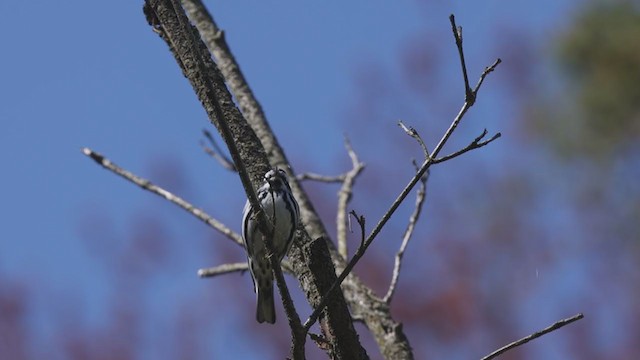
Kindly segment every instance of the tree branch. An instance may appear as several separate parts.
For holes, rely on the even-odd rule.
[[[248,266],[247,262],[242,262],[240,263],[236,263],[224,264],[213,267],[207,268],[199,269],[197,273],[199,277],[204,278],[208,278],[226,274],[234,272],[239,272],[243,273],[248,270]]]
[[[332,285],[329,289],[326,296],[324,296],[319,304],[305,322],[303,326],[306,332],[308,332],[310,328],[315,322],[318,318],[327,303],[331,297],[331,293],[335,288],[339,287],[340,283],[339,278]],[[365,218],[362,216],[358,216],[355,211],[351,210],[350,214],[355,218],[359,225],[361,230],[361,240],[360,245],[357,250],[349,264],[347,267],[348,269],[351,264],[351,268],[355,265],[364,254],[366,249],[364,248],[365,234]],[[345,272],[343,270],[343,275]]]
[[[485,128],[482,133],[472,141],[469,145],[464,148],[453,153],[434,160],[433,159],[433,164],[437,164],[445,161],[450,160],[467,152],[476,149],[480,148],[488,144],[501,137],[501,133],[499,132],[497,133],[489,139],[484,141],[479,141],[486,137],[487,131]]]
[[[365,245],[367,249],[383,227],[416,184],[429,168],[433,164],[434,160],[440,152],[463,118],[466,113],[473,105],[478,92],[482,83],[487,75],[502,61],[498,58],[493,64],[485,69],[481,76],[478,84],[473,91],[472,102],[466,100],[458,113],[443,136],[438,143],[430,156],[421,166],[419,170],[410,181],[393,203],[387,212],[383,216],[366,240]],[[459,44],[459,50],[462,54],[461,42]],[[452,17],[451,18],[455,30],[455,24]],[[457,32],[454,33],[457,41]]]
[[[351,199],[353,187],[355,180],[365,167],[365,164],[361,162],[352,147],[347,137],[345,135],[345,147],[352,163],[352,169],[346,173],[341,175],[332,177],[310,173],[301,174],[297,176],[297,180],[312,180],[329,183],[341,181],[342,185],[338,193],[338,202],[336,219],[338,252],[343,259],[348,259],[347,235],[348,223],[347,206]]]
[[[338,203],[336,220],[337,230],[338,252],[344,259],[348,259],[347,232],[347,206],[352,196],[352,190],[356,177],[361,173],[364,168],[364,163],[360,162],[348,139],[345,136],[345,146],[346,148],[352,163],[352,169],[344,175],[343,183],[338,193]]]
[[[264,175],[270,167],[264,150],[250,127],[235,106],[218,69],[200,38],[199,34],[196,34],[178,0],[145,0],[144,12],[149,23],[168,45],[206,110],[212,123],[216,126],[227,145],[248,199],[255,211],[262,234],[270,234],[271,228],[257,198],[255,190],[261,183]],[[279,258],[274,257],[269,237],[265,235],[265,246],[267,257],[271,264],[281,295],[291,330],[293,342],[292,354],[295,359],[304,359],[304,342],[307,336],[300,337],[302,325],[293,305],[280,268]]]
[[[344,181],[345,176],[344,174],[336,176],[330,176],[322,175],[314,173],[303,173],[296,176],[298,181],[312,180],[315,181],[329,183],[340,183]]]
[[[262,143],[269,157],[271,164],[284,168],[289,168],[285,155],[268,125],[261,108],[244,79],[225,41],[223,32],[217,28],[210,15],[199,0],[182,0],[214,56],[218,61],[222,72],[248,121]],[[378,344],[383,355],[387,358],[412,358],[410,346],[401,326],[392,319],[388,307],[353,275],[344,282],[345,295],[354,313],[363,318]],[[332,258],[338,271],[345,269],[345,264],[331,243],[326,230],[298,182],[292,179],[291,185],[301,209],[301,216],[306,229],[313,239],[324,239],[332,254]],[[318,303],[321,295],[326,293],[321,289],[305,288],[306,284],[315,284],[324,283],[315,281],[324,275],[300,271],[298,277],[312,306]],[[326,324],[334,330],[347,329],[351,336],[348,342],[361,348],[350,323],[342,322],[338,324]],[[294,249],[303,248],[297,245],[289,255],[294,259],[301,259],[301,254]],[[483,75],[478,85],[485,79]],[[354,345],[345,347],[355,349]],[[343,306],[338,300],[337,305]],[[325,261],[316,258],[312,260]],[[309,239],[306,235],[303,239]],[[362,355],[350,357],[356,358]]]
[[[401,245],[395,257],[394,267],[390,284],[387,292],[383,299],[389,305],[396,290],[401,268],[403,256],[409,241],[410,240],[421,212],[426,196],[426,184],[431,171],[427,170],[424,176],[420,179],[421,183],[416,195],[416,199],[414,211],[409,218],[409,222],[405,231]],[[425,159],[429,159],[429,152],[424,142],[416,130],[412,127],[405,126],[403,122],[399,120],[399,125],[406,133],[417,141],[422,148]],[[417,172],[418,166],[415,160],[412,160],[413,164]]]
[[[561,320],[544,329],[534,333],[521,339],[511,343],[501,348],[482,358],[481,360],[488,360],[493,359],[509,350],[524,344],[528,342],[558,329],[583,318],[584,318],[584,314],[580,313],[569,318]]]
[[[211,148],[207,147],[202,141],[200,144],[204,151],[209,155],[219,162],[222,167],[228,170],[234,172],[238,172],[232,160],[229,159],[225,156],[210,132],[204,128],[203,133],[204,135],[212,146]]]
[[[298,182],[284,153],[270,127],[261,106],[255,98],[226,42],[224,35],[200,0],[182,0],[184,6],[218,64],[220,70],[234,95],[243,114],[260,141],[268,157],[271,166],[287,170],[292,190],[299,204],[304,230],[301,237],[296,237],[296,242],[289,253],[289,257],[295,266],[296,274],[309,302],[313,306],[319,302],[326,289],[322,287],[333,282],[336,277],[336,271],[331,262],[333,258],[337,267],[344,263],[338,256],[329,238],[328,233],[316,212],[307,195]],[[324,318],[328,321],[322,327],[325,338],[332,339],[332,353],[339,358],[350,359],[358,359],[367,358],[366,352],[360,344],[358,336],[353,327],[345,300],[341,294],[328,304],[332,313],[341,315]],[[375,335],[379,344],[390,349],[381,352],[398,354],[406,358],[406,350],[410,348],[403,333],[398,339],[392,339],[383,332]],[[378,323],[370,327],[378,329],[391,329],[386,324],[394,324],[389,313],[381,314],[379,318],[370,320]],[[364,285],[355,280],[351,282],[352,289],[359,298],[369,293]],[[324,245],[318,244],[315,240],[312,247],[304,240],[323,239]],[[310,254],[304,252],[313,252],[314,257],[305,262],[304,258]],[[371,301],[358,300],[360,304],[370,304]],[[330,250],[337,255],[329,257]],[[306,265],[313,261],[314,266]]]
[[[487,67],[481,75],[478,84],[474,90],[472,96],[466,95],[465,102],[445,133],[434,149],[430,157],[423,163],[418,171],[405,187],[386,213],[381,218],[363,244],[362,251],[365,252],[382,229],[409,193],[417,183],[422,178],[455,130],[466,113],[474,104],[479,90],[486,76],[494,70],[501,60],[497,59],[491,66]],[[330,292],[341,284],[342,282],[349,274],[358,261],[359,257],[354,256],[344,269],[336,281],[331,287],[324,297],[331,296]],[[464,64],[464,55],[462,49],[462,43],[456,30],[453,14],[450,18],[454,31],[454,35],[462,61]],[[466,79],[466,68],[463,64],[463,71]],[[305,328],[310,326],[306,321]]]
[[[458,50],[463,77],[465,90],[465,101],[471,104],[475,103],[475,95],[471,88],[469,84],[468,76],[465,59],[463,51],[462,27],[458,27],[455,22],[455,18],[452,13],[450,16],[450,22],[452,27],[452,31],[456,42],[456,46]]]
[[[409,219],[409,222],[405,231],[401,245],[395,257],[395,260],[391,283],[386,294],[383,299],[386,303],[390,303],[395,292],[399,278],[403,256],[409,242],[411,238],[417,222],[420,216],[423,205],[426,198],[426,185],[430,172],[426,172],[425,176],[422,177],[420,181],[420,186],[416,194],[415,208]],[[414,164],[417,169],[417,165],[414,160]]]
[[[220,275],[227,273],[234,272],[243,272],[248,270],[248,262],[243,262],[241,263],[237,263],[225,264],[217,266],[207,268],[203,268],[198,270],[198,276],[204,278]],[[288,260],[283,260],[281,263],[281,267],[285,273],[293,274],[292,266]]]
[[[111,171],[129,181],[148,191],[164,198],[170,202],[180,207],[227,237],[242,247],[243,243],[241,236],[216,219],[207,214],[203,211],[180,197],[154,184],[150,181],[140,177],[120,167],[102,155],[90,149],[85,147],[82,152],[104,168]]]
[[[423,140],[415,128],[405,126],[403,122],[401,120],[397,123],[403,130],[408,135],[415,139],[421,147],[423,151],[425,160],[429,158],[429,152]]]

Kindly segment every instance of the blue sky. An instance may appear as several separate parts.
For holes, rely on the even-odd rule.
[[[0,162],[5,165],[1,184],[6,193],[0,206],[3,234],[0,244],[0,277],[34,284],[34,323],[42,325],[39,331],[46,337],[51,314],[44,293],[85,298],[79,307],[85,316],[99,321],[100,306],[109,290],[99,284],[106,276],[80,234],[80,223],[86,214],[98,214],[117,231],[111,238],[124,237],[128,230],[128,219],[150,208],[181,218],[186,215],[97,167],[79,152],[86,145],[140,175],[154,179],[155,164],[178,163],[189,179],[189,187],[181,194],[235,227],[242,207],[242,191],[234,176],[216,167],[200,150],[201,128],[211,128],[193,92],[161,40],[147,26],[140,1],[39,1],[0,2],[0,33],[5,34],[0,62],[0,121],[4,125],[0,135]],[[447,17],[453,12],[464,29],[471,79],[496,57],[496,23],[529,33],[533,41],[539,41],[562,28],[565,16],[572,14],[575,1],[493,1],[481,2],[456,1],[408,2],[361,1],[324,3],[235,1],[207,3],[220,26],[226,30],[227,40],[280,139],[299,171],[336,172],[336,158],[342,159],[343,116],[358,91],[354,84],[354,72],[365,63],[392,69],[399,64],[397,52],[418,36],[438,36],[437,42],[450,43],[453,80],[443,85],[444,92],[461,90],[457,60]],[[497,131],[508,127],[507,119],[494,119],[492,107],[500,103],[500,78],[492,78],[485,84],[487,93],[478,117],[486,116],[488,126]],[[186,229],[181,227],[184,217],[167,226],[182,237],[206,238],[207,230],[193,220]],[[176,283],[187,282],[186,289],[202,285],[194,275],[199,263],[175,276]],[[157,286],[159,293],[181,290],[177,285]],[[367,141],[355,141],[365,157]],[[229,203],[223,208],[216,207],[218,202]]]

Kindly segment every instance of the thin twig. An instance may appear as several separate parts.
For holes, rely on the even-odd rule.
[[[402,128],[405,133],[413,138],[418,142],[422,149],[424,154],[426,160],[429,156],[429,152],[423,140],[418,133],[416,129],[412,127],[408,127],[400,120],[397,124]]]
[[[455,17],[452,13],[450,16],[450,22],[452,27],[452,31],[454,35],[459,55],[462,71],[465,89],[465,101],[473,104],[475,101],[475,95],[471,88],[469,84],[468,76],[465,59],[463,51],[462,27],[457,27],[455,21]]]
[[[347,137],[345,135],[345,146],[352,163],[352,169],[344,175],[344,179],[341,187],[338,193],[338,201],[336,221],[337,227],[337,233],[338,253],[346,260],[348,257],[347,234],[348,225],[347,218],[347,206],[351,199],[353,186],[355,182],[356,177],[361,173],[364,168],[364,163],[360,162]]]
[[[203,142],[199,143],[205,152],[219,162],[220,165],[226,169],[233,172],[238,172],[232,160],[227,158],[222,151],[215,140],[211,133],[207,130],[203,128],[203,133],[209,142],[211,144],[212,148],[207,147]]]
[[[486,76],[495,69],[495,67],[502,61],[499,58],[490,66],[485,69],[480,78],[474,90],[470,87],[463,48],[462,31],[462,27],[456,26],[455,17],[452,13],[450,16],[450,21],[458,52],[460,58],[460,62],[463,75],[465,90],[465,102],[472,106],[477,99],[477,94]]]
[[[363,249],[365,241],[365,220],[364,216],[360,215],[360,216],[354,211],[356,210],[352,210],[350,213],[356,220],[358,223],[360,227],[361,233],[360,245],[357,252],[355,253],[359,253]]]
[[[495,69],[502,61],[499,57],[493,64],[488,67],[486,67],[480,77],[476,86],[473,90],[473,96],[474,102],[477,98],[477,94],[487,75],[494,71]]]
[[[197,273],[199,277],[204,278],[209,278],[234,272],[239,272],[243,273],[248,270],[248,265],[246,261],[241,263],[236,263],[224,264],[213,267],[207,268],[199,269]]]
[[[220,275],[231,272],[238,271],[243,272],[248,270],[248,265],[246,261],[242,263],[225,264],[213,267],[198,269],[198,276],[203,278],[215,276]],[[291,274],[293,273],[291,264],[288,260],[284,260],[281,262],[281,266],[284,272]]]
[[[243,242],[241,236],[216,219],[207,214],[203,211],[180,197],[152,183],[148,180],[140,177],[118,166],[102,155],[90,149],[85,147],[82,152],[103,167],[146,190],[164,198],[185,210],[238,244],[243,247]]]
[[[336,219],[338,252],[343,259],[347,259],[348,255],[347,237],[347,233],[349,218],[347,215],[347,206],[352,196],[352,191],[355,180],[365,167],[365,164],[361,162],[352,147],[347,137],[345,135],[345,147],[352,163],[352,169],[346,173],[338,176],[333,177],[309,173],[298,175],[298,180],[307,180],[307,179],[329,183],[341,181],[342,185],[338,193],[338,203]]]
[[[387,292],[383,299],[389,305],[397,287],[401,269],[403,256],[410,240],[420,215],[426,196],[426,184],[431,171],[427,170],[425,174],[420,180],[421,184],[416,194],[415,208],[409,219],[409,222],[405,231],[400,248],[396,254],[392,276],[392,278]],[[415,128],[405,126],[403,122],[399,120],[399,125],[406,133],[417,141],[421,147],[424,153],[425,159],[429,159],[429,152],[423,140],[415,129]],[[413,159],[413,164],[417,171],[419,169],[417,163]]]
[[[331,183],[343,183],[345,176],[345,174],[340,175],[336,176],[332,176],[322,175],[314,173],[304,173],[296,175],[296,178],[300,181],[311,180],[320,182]]]
[[[391,283],[386,294],[383,299],[388,305],[390,303],[398,283],[403,256],[409,241],[413,233],[416,224],[422,209],[423,204],[426,197],[426,183],[430,174],[428,169],[425,174],[421,179],[421,185],[416,195],[416,201],[414,211],[410,217],[409,222],[405,231],[401,245],[396,255],[395,260]],[[408,127],[400,120],[398,124],[405,132],[408,135],[415,139],[419,144],[423,151],[425,159],[429,159],[429,152],[424,141],[418,133],[413,127]],[[418,170],[418,166],[414,159],[413,161],[414,167]]]
[[[433,159],[433,164],[437,164],[445,161],[450,160],[467,152],[472,150],[477,149],[486,145],[501,137],[501,133],[499,132],[494,135],[489,139],[484,141],[479,141],[487,135],[487,131],[485,128],[484,131],[477,137],[466,147],[453,153],[434,160]]]
[[[561,320],[544,329],[534,333],[521,339],[511,343],[501,348],[482,358],[481,360],[488,360],[493,359],[507,351],[514,348],[524,344],[528,342],[558,329],[583,318],[584,318],[584,314],[580,313],[569,318]]]
[[[383,299],[388,304],[390,303],[397,287],[404,253],[415,229],[415,226],[420,216],[423,205],[426,198],[426,185],[430,172],[428,172],[420,179],[420,186],[417,192],[414,210],[409,219],[409,222],[405,231],[401,245],[395,257],[395,260],[391,283],[386,294]],[[414,160],[414,164],[417,169],[417,165]]]
[[[472,91],[472,97],[465,95],[465,101],[460,110],[434,149],[431,155],[421,166],[419,170],[404,188],[400,194],[394,201],[387,212],[381,218],[363,244],[362,251],[366,251],[376,237],[380,232],[384,226],[417,183],[425,174],[433,163],[433,162],[457,127],[466,113],[474,104],[479,90],[486,76],[494,70],[501,61],[498,58],[492,65],[486,68],[481,75],[478,83]],[[352,270],[361,257],[354,256],[343,270],[329,290],[325,295],[321,303],[326,303],[326,297],[330,296],[331,292],[340,285]],[[461,54],[461,59],[465,59],[462,51],[462,41],[458,42],[458,34],[452,17],[451,17],[456,43]],[[305,323],[304,327],[307,329],[312,325],[310,317]],[[315,309],[313,314],[319,313],[320,309]],[[463,66],[463,72],[466,72],[466,67]]]

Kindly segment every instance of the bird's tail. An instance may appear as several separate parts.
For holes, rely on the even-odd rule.
[[[259,323],[267,322],[273,324],[276,320],[274,304],[273,284],[272,283],[267,286],[258,289],[257,294],[257,311],[256,316]]]

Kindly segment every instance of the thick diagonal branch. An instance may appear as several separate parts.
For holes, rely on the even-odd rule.
[[[248,198],[254,209],[262,209],[254,191],[261,182],[263,176],[270,167],[265,154],[255,135],[234,104],[222,77],[199,36],[191,25],[178,0],[147,0],[144,9],[148,22],[159,35],[165,40],[181,68],[194,89],[212,122],[217,128],[227,145]],[[295,359],[304,359],[304,336],[300,339],[302,333],[300,320],[287,289],[277,257],[269,256],[291,329],[293,341],[292,354]],[[270,234],[270,227],[263,211],[257,210],[257,219],[263,234]],[[273,254],[270,239],[265,239],[266,254]]]
[[[329,288],[322,287],[336,280],[336,272],[331,261],[332,257],[338,268],[345,263],[343,259],[336,260],[338,255],[327,256],[331,252],[336,251],[325,228],[308,197],[294,176],[288,161],[269,125],[262,109],[252,92],[227,44],[223,34],[200,0],[182,0],[186,10],[215,59],[229,87],[233,93],[243,114],[262,144],[272,166],[284,169],[289,171],[290,184],[300,206],[301,219],[305,229],[302,236],[296,238],[297,246],[293,246],[289,254],[293,264],[304,262],[308,255],[303,251],[312,251],[300,240],[323,239],[324,245],[315,241],[313,247],[314,255],[313,260],[318,266],[304,266],[296,267],[296,274],[311,306],[316,306]],[[335,316],[324,318],[323,332],[332,344],[334,355],[347,359],[358,359],[367,358],[366,352],[360,344],[358,336],[353,326],[346,302],[341,294],[337,294],[335,300],[329,304],[329,312]],[[379,343],[392,348],[396,344],[386,344],[385,334],[381,333],[375,336]],[[409,355],[401,351],[390,351],[405,359]],[[366,290],[361,283],[354,287],[364,294]],[[400,350],[409,348],[407,346],[400,346]],[[323,250],[318,248],[323,246],[327,248]]]

